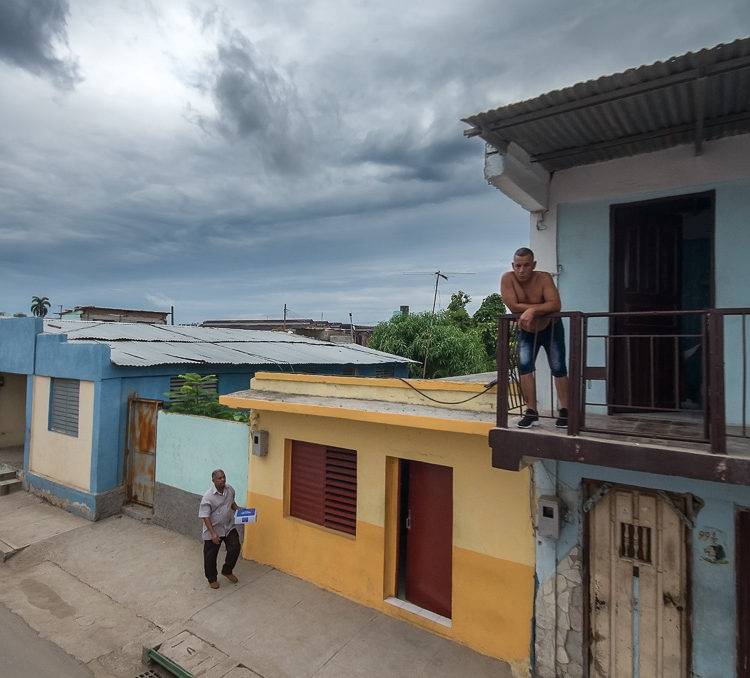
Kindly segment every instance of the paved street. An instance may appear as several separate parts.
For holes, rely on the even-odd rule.
[[[0,542],[19,549],[0,565],[0,604],[19,617],[46,643],[52,643],[86,667],[95,677],[134,678],[145,669],[141,662],[143,647],[159,647],[201,676],[243,678],[329,678],[367,676],[450,678],[519,678],[527,675],[521,666],[513,673],[507,664],[258,563],[241,559],[235,571],[240,580],[236,585],[222,579],[219,591],[209,589],[203,576],[201,544],[178,533],[126,516],[117,516],[93,523],[47,504],[24,491],[0,497]],[[45,675],[29,671],[25,676]]]
[[[0,674],[5,678],[91,678],[91,671],[50,641],[42,638],[19,617],[0,605]]]

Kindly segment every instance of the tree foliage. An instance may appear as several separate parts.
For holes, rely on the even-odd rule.
[[[47,296],[42,297],[34,296],[33,295],[30,309],[33,315],[37,317],[45,317],[51,304]]]
[[[164,394],[170,401],[164,405],[169,412],[202,416],[244,422],[248,422],[249,414],[247,410],[239,410],[227,407],[219,402],[215,387],[218,381],[216,375],[208,375],[202,376],[195,373],[187,373],[178,376],[186,381],[177,391],[171,391]]]
[[[506,311],[499,294],[491,294],[484,301],[472,318],[465,309],[471,299],[466,293],[460,291],[452,295],[450,304],[446,310],[435,314],[428,312],[394,316],[391,320],[376,325],[368,345],[372,348],[419,361],[418,365],[410,365],[410,377],[421,377],[429,343],[426,378],[438,378],[496,370],[497,316]]]

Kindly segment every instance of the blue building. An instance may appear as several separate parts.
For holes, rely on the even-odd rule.
[[[518,430],[500,393],[497,425],[490,434],[494,468],[533,467],[536,535],[535,676],[639,676],[643,678],[750,677],[750,394],[748,367],[750,162],[750,38],[597,79],[469,117],[466,135],[486,141],[485,179],[530,212],[529,243],[540,270],[551,272],[561,293],[569,356],[568,430],[554,428],[558,403],[544,359],[536,365],[541,424],[535,430]],[[509,338],[511,316],[501,317],[501,337]],[[499,375],[507,375],[508,363],[500,360]]]
[[[181,373],[216,374],[218,395],[247,389],[256,370],[375,377],[407,376],[409,360],[353,344],[330,343],[304,337],[275,332],[181,326],[55,320],[35,318],[0,318],[0,448],[23,446],[25,485],[32,491],[65,508],[94,520],[118,512],[126,501],[150,505],[153,494],[157,413],[167,392],[179,389]]]

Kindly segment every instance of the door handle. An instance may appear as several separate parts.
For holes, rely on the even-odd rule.
[[[406,529],[409,530],[411,529],[411,511],[409,508],[406,520]]]

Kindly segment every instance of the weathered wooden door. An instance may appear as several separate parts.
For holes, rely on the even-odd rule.
[[[162,401],[158,400],[139,398],[137,396],[128,398],[128,412],[126,454],[125,464],[126,486],[126,501],[140,504],[149,507],[153,506],[155,479],[155,462],[157,418],[158,412],[162,405]]]
[[[589,513],[588,534],[590,644],[589,651],[591,678],[685,678],[689,675],[687,590],[687,553],[684,498],[616,486],[598,500]]]
[[[408,504],[406,522],[405,598],[416,605],[446,617],[451,618],[452,576],[452,468],[414,461],[408,461]]]

